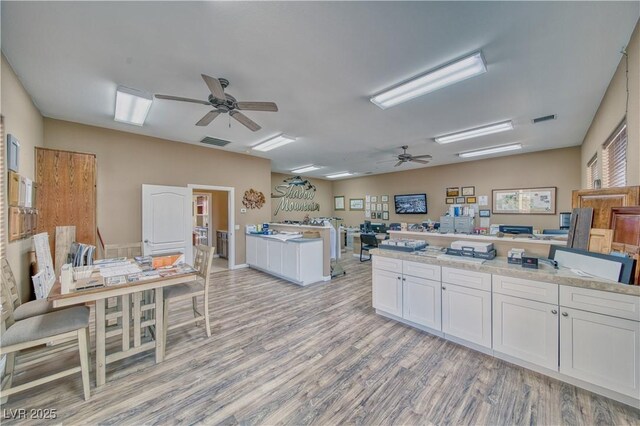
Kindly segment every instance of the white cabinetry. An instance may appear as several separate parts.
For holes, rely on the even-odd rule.
[[[372,278],[372,291],[373,307],[390,314],[401,317],[403,312],[402,300],[402,281],[400,275],[391,271],[381,270],[376,270]]]
[[[246,263],[249,265],[255,265],[257,260],[257,238],[253,237],[246,237]]]
[[[247,237],[250,238],[255,238],[257,247],[256,261],[254,265],[259,268],[266,270],[268,270],[268,258],[269,260],[268,253],[268,240],[258,237]]]
[[[441,330],[441,297],[440,282],[411,276],[404,276],[402,284],[402,296],[403,300],[402,309],[402,317],[407,320],[436,330]]]
[[[491,347],[491,296],[490,292],[443,282],[442,287],[442,331],[446,334],[463,339],[472,343],[489,348]]]
[[[283,252],[283,248],[284,244],[280,241],[274,240],[276,241],[268,241],[268,265],[267,269],[271,272],[278,274],[282,274]]]

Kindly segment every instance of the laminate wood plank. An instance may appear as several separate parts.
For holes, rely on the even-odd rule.
[[[90,404],[82,401],[82,385],[79,375],[71,376],[11,397],[5,408],[58,408],[58,422],[69,424],[287,424],[339,425],[352,423],[425,425],[434,424],[640,424],[640,412],[630,407],[491,357],[375,314],[371,306],[371,264],[350,260],[345,261],[347,275],[326,283],[302,288],[250,269],[226,271],[213,274],[209,297],[212,337],[207,339],[202,324],[172,330],[167,333],[165,362],[156,365],[152,350],[106,365],[109,382],[93,392]],[[193,318],[190,299],[171,304],[169,325]],[[62,352],[60,358],[14,378],[19,383],[27,376],[75,361],[78,354]],[[106,351],[117,349],[121,344],[120,336],[107,340]],[[17,424],[15,420],[3,419],[3,424]]]

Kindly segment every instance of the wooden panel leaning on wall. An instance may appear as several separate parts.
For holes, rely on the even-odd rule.
[[[594,209],[592,228],[610,228],[611,208],[618,207],[635,206],[640,205],[640,186],[628,186],[615,188],[575,190],[572,193],[572,209],[590,207]]]
[[[54,239],[56,226],[76,226],[76,241],[87,244],[96,245],[96,154],[81,153],[40,148],[36,148],[36,180],[38,184],[39,193],[37,199],[37,207],[39,214],[37,232],[49,232],[52,253],[54,254]]]

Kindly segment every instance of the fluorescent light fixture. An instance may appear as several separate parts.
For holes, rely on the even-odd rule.
[[[321,167],[313,165],[307,165],[309,166],[304,166],[300,168],[292,170],[290,171],[293,173],[304,173],[320,169]]]
[[[333,174],[329,175],[326,175],[326,177],[331,179],[336,178],[345,177],[353,175],[355,173],[347,172],[340,172],[338,173]]]
[[[486,66],[480,50],[467,56],[436,68],[424,74],[413,78],[390,89],[384,91],[374,96],[369,100],[381,108],[385,109],[403,102],[475,76],[482,74],[486,72]]]
[[[275,136],[264,141],[252,147],[253,150],[262,151],[264,152],[272,150],[293,142],[297,139],[283,135],[285,134],[281,134],[276,136]]]
[[[116,101],[114,119],[115,121],[140,126],[142,126],[147,116],[153,100],[151,95],[135,89],[128,88],[123,86],[118,86],[116,93]]]
[[[511,121],[505,121],[503,122],[496,123],[462,131],[436,137],[435,141],[440,144],[445,144],[458,141],[501,132],[511,130],[513,129],[513,125]]]
[[[522,144],[519,143],[515,144],[501,146],[468,152],[458,153],[459,157],[466,158],[486,155],[522,149]]]

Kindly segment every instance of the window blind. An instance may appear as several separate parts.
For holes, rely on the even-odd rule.
[[[596,153],[587,164],[587,189],[594,189],[594,181],[599,178],[598,159]]]
[[[627,146],[627,126],[624,122],[614,133],[612,137],[603,145],[603,187],[607,188],[612,187],[619,187],[626,186],[626,168]]]

